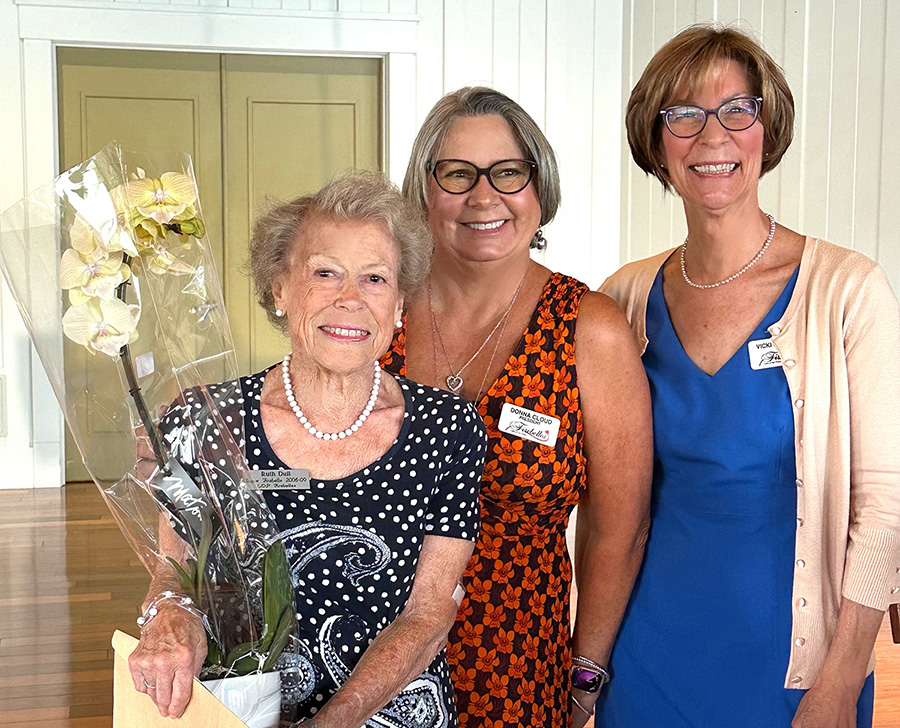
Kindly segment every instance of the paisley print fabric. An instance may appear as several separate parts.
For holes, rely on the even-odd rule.
[[[572,570],[564,537],[570,514],[585,486],[582,421],[575,367],[575,325],[579,304],[588,286],[555,272],[546,285],[526,331],[502,373],[477,405],[488,432],[488,452],[480,493],[482,531],[465,575],[466,595],[449,638],[448,654],[462,727],[469,728],[497,728],[504,727],[557,728],[568,725],[568,671],[571,663],[569,605]],[[541,445],[498,430],[501,408],[505,402],[560,419],[558,438],[554,446]],[[382,362],[386,370],[405,375],[405,330],[399,331]]]

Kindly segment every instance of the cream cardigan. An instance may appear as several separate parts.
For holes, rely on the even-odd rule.
[[[820,670],[836,627],[841,597],[881,610],[900,600],[900,308],[882,268],[859,252],[807,237],[796,286],[783,317],[767,329],[779,352],[794,406],[797,512],[792,613],[792,647],[785,688],[810,689]],[[603,284],[600,290],[616,299],[625,312],[643,352],[647,344],[645,321],[648,294],[660,268],[672,251],[626,265]],[[868,670],[874,669],[874,653]]]

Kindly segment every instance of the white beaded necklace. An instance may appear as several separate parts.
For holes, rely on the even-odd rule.
[[[374,364],[374,381],[369,399],[361,414],[353,424],[345,430],[334,433],[325,433],[313,426],[304,414],[297,403],[293,391],[289,367],[291,356],[290,352],[284,358],[282,366],[282,374],[287,400],[293,411],[304,428],[317,438],[325,440],[332,440],[343,439],[352,435],[360,428],[367,419],[374,407],[379,393],[381,374],[381,370],[378,360]]]
[[[753,259],[737,272],[729,277],[712,284],[700,284],[696,283],[690,279],[686,271],[685,262],[685,253],[689,239],[686,238],[681,248],[680,257],[680,264],[682,275],[686,283],[695,288],[704,289],[711,289],[728,283],[736,279],[752,267],[765,254],[773,239],[776,228],[776,223],[774,218],[771,214],[765,213],[770,222],[770,228],[768,236],[762,247]]]

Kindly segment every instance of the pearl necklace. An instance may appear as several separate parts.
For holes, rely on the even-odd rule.
[[[332,440],[343,439],[352,435],[360,428],[367,419],[374,407],[379,393],[381,374],[381,369],[377,360],[374,364],[374,381],[369,399],[361,414],[353,424],[345,430],[334,433],[325,433],[313,426],[304,414],[297,403],[293,393],[291,377],[289,369],[291,354],[289,353],[283,358],[282,373],[287,400],[296,416],[305,429],[317,438],[325,440]]]
[[[686,283],[695,288],[704,289],[714,288],[728,283],[736,279],[752,267],[765,254],[773,239],[776,228],[776,223],[774,218],[771,214],[765,213],[770,222],[770,228],[768,236],[760,250],[754,258],[736,273],[727,278],[712,284],[699,284],[692,281],[688,276],[685,265],[685,253],[688,242],[687,237],[681,247],[680,259],[680,263],[682,275]]]

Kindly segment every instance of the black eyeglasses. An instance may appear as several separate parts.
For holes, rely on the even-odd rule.
[[[763,97],[738,97],[724,102],[717,109],[704,109],[700,107],[688,105],[673,106],[660,111],[666,126],[673,135],[680,138],[689,138],[697,135],[704,129],[710,115],[716,116],[722,126],[728,131],[740,131],[748,129],[758,119]]]
[[[529,185],[537,168],[537,163],[526,160],[501,160],[485,168],[480,168],[467,161],[454,159],[435,161],[431,166],[432,175],[441,189],[451,194],[463,194],[473,189],[482,175],[486,177],[490,185],[498,192],[505,194],[513,194],[519,192]]]

